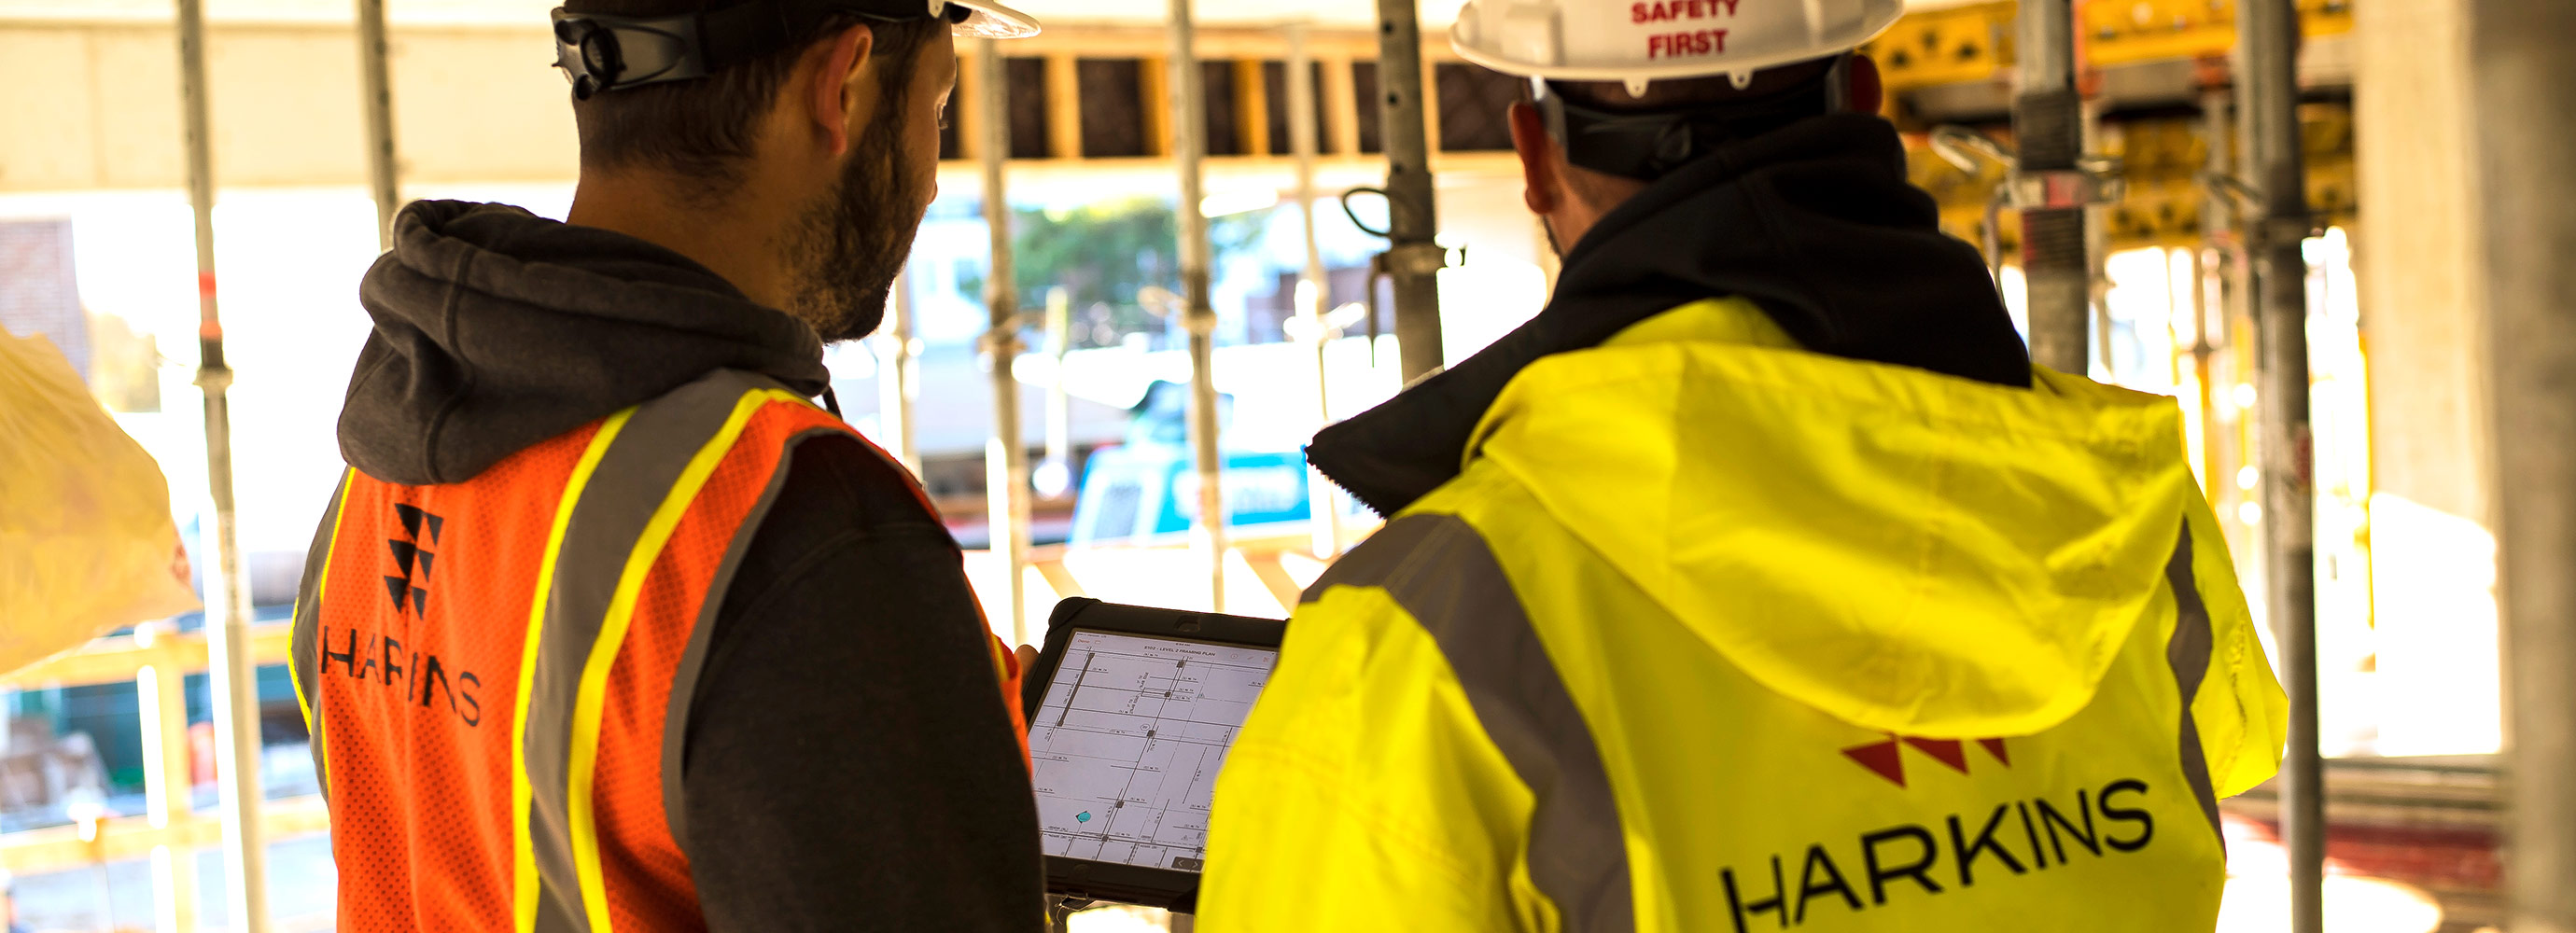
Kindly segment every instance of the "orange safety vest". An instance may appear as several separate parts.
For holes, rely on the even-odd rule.
[[[515,453],[464,483],[406,487],[349,471],[321,525],[296,607],[292,672],[332,817],[341,930],[681,931],[705,929],[689,870],[680,756],[696,677],[730,577],[783,482],[788,454],[802,440],[832,432],[860,436],[845,423],[767,378],[721,370],[663,396]],[[993,661],[1016,726],[1020,671],[1008,646],[993,638]]]

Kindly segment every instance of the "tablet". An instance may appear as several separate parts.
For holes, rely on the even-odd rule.
[[[1114,604],[1078,597],[1057,604],[1040,657],[1025,679],[1023,694],[1049,894],[1066,902],[1109,901],[1192,911],[1206,859],[1206,829],[1216,775],[1234,738],[1275,664],[1285,621]]]

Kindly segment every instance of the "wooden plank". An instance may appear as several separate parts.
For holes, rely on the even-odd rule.
[[[1055,559],[1045,560],[1032,559],[1032,565],[1036,567],[1058,599],[1074,598],[1086,595],[1086,591],[1066,567],[1060,554]]]
[[[1425,126],[1426,152],[1437,154],[1443,150],[1442,141],[1439,92],[1436,67],[1440,62],[1430,55],[1424,55],[1421,61],[1422,86],[1421,91]]]
[[[950,100],[952,119],[958,144],[957,155],[960,160],[971,162],[979,159],[982,135],[980,120],[984,120],[979,92],[980,79],[976,55],[968,50],[973,43],[962,44],[957,53],[957,74]],[[980,175],[976,181],[980,188]]]
[[[1319,58],[1322,73],[1317,92],[1318,106],[1325,117],[1326,137],[1319,148],[1324,155],[1360,156],[1360,109],[1354,85],[1354,60],[1349,57]]]
[[[1234,60],[1235,126],[1242,153],[1246,155],[1257,156],[1270,154],[1270,138],[1266,78],[1263,59],[1246,58]]]
[[[1089,58],[1157,58],[1169,55],[1170,37],[1162,28],[1077,25],[1060,27],[1051,25],[1038,36],[1012,41],[1012,54],[1047,55],[1063,52]],[[1285,59],[1287,47],[1284,31],[1273,27],[1199,27],[1195,31],[1195,48],[1202,61],[1240,58]],[[1318,29],[1310,32],[1310,47],[1315,55],[1373,58],[1379,53],[1375,32],[1364,29]],[[1435,32],[1424,39],[1425,54],[1451,54],[1447,35]]]
[[[1139,92],[1147,155],[1154,158],[1168,157],[1172,151],[1167,59],[1161,55],[1139,58]]]
[[[1272,550],[1258,552],[1244,551],[1243,556],[1257,578],[1277,602],[1282,613],[1293,613],[1300,601],[1302,589],[1281,563],[1280,552]]]
[[[1081,98],[1078,73],[1078,59],[1071,51],[1048,54],[1045,59],[1045,89],[1049,135],[1048,154],[1057,159],[1077,159],[1082,157]]]

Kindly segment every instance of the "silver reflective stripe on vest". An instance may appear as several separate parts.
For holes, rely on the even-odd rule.
[[[739,373],[717,372],[638,407],[605,451],[574,506],[557,555],[526,708],[525,765],[531,792],[530,831],[539,884],[536,931],[590,931],[575,855],[570,789],[577,701],[585,670],[598,643],[623,574],[647,528],[694,457],[726,424],[746,392],[772,386]]]
[[[763,519],[783,487],[794,450],[809,438],[842,432],[827,428],[804,431],[787,439],[779,461],[762,494],[740,524],[710,584],[690,638],[674,674],[666,715],[661,757],[662,786],[667,826],[681,852],[690,852],[684,797],[685,741],[695,687],[704,664],[706,652],[729,586]]]
[[[319,674],[320,649],[319,632],[320,601],[329,557],[335,546],[343,504],[350,485],[350,473],[346,469],[318,526],[304,566],[293,611],[289,667],[309,735],[309,750],[314,762],[319,790],[328,804],[330,788]]]
[[[2213,647],[2212,625],[2193,574],[2193,548],[2188,523],[2181,531],[2177,548],[2170,560],[2166,575],[2177,605],[2176,623],[2165,652],[2177,685],[2181,705],[2178,742],[2181,766],[2198,805],[2215,832],[2219,829],[2220,820],[2213,784],[2191,706],[2208,669]]]
[[[1433,637],[1459,681],[1482,727],[1535,797],[1528,854],[1532,881],[1557,907],[1567,933],[1623,933],[1634,929],[1631,878],[1615,798],[1593,738],[1504,572],[1480,534],[1465,521],[1452,515],[1418,514],[1397,518],[1331,567],[1304,595],[1309,603],[1335,585],[1382,588]]]

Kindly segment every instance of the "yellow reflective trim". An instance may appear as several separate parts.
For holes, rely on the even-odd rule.
[[[329,541],[325,545],[323,565],[317,581],[310,610],[318,614],[326,602],[327,588],[338,535],[345,522],[346,498],[354,483],[355,468],[346,468],[343,482],[333,504],[333,525]],[[301,664],[299,660],[287,665],[304,724],[316,749],[320,750],[323,785],[328,786],[327,747],[313,720],[312,706],[302,677]],[[317,652],[321,649],[317,617]]]
[[[772,389],[745,393],[721,429],[693,456],[644,529],[619,578],[599,634],[586,661],[578,689],[573,724],[567,800],[574,863],[592,933],[610,933],[612,928],[601,865],[592,798],[599,738],[608,678],[628,630],[645,579],[690,505],[760,407],[774,399],[801,403],[805,400],[785,391]]]
[[[514,931],[533,933],[542,886],[534,862],[534,844],[530,827],[533,793],[526,771],[526,737],[538,650],[556,563],[574,507],[607,449],[635,410],[630,408],[606,418],[578,460],[561,495],[538,569],[530,614],[526,627],[512,727],[511,756],[514,907]]]

